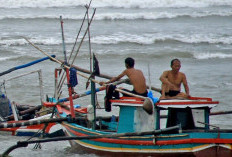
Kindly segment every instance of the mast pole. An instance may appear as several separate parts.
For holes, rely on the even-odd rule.
[[[69,68],[65,68],[67,80],[69,94],[70,106],[71,117],[74,118],[75,118],[75,115],[73,103],[72,92],[72,88],[70,82],[69,83],[70,77],[69,72]],[[67,65],[67,59],[66,54],[65,41],[64,37],[63,24],[62,16],[60,16],[61,27],[62,35],[63,50],[64,54],[64,58],[65,62],[64,60],[64,65]]]

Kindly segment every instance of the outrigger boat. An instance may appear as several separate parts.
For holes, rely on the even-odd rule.
[[[66,137],[47,139],[24,141],[19,142],[7,150],[3,155],[8,155],[14,149],[20,147],[25,147],[29,144],[66,140],[69,140],[71,146],[84,153],[93,153],[102,156],[135,156],[176,157],[203,157],[207,156],[214,157],[232,157],[232,130],[225,130],[210,124],[210,119],[211,109],[220,103],[218,101],[214,101],[210,98],[192,97],[185,99],[159,100],[150,95],[147,97],[143,97],[136,95],[132,95],[132,97],[120,97],[116,96],[111,98],[106,95],[105,108],[108,113],[113,108],[120,108],[117,116],[114,112],[109,116],[98,116],[96,110],[96,92],[103,90],[108,90],[110,86],[95,88],[95,83],[99,83],[95,78],[94,72],[96,72],[96,68],[93,66],[93,71],[90,72],[91,75],[87,77],[73,69],[79,70],[72,64],[68,64],[65,53],[64,38],[63,39],[63,46],[65,57],[63,62],[52,57],[40,49],[25,38],[30,44],[43,53],[48,56],[51,60],[61,64],[66,74],[68,87],[69,97],[61,99],[57,96],[57,70],[55,70],[55,98],[50,98],[48,102],[42,104],[47,107],[55,107],[55,118],[66,119],[60,123],[63,126]],[[81,94],[74,94],[72,89],[75,85],[71,83],[74,78],[70,79],[70,74],[75,77],[73,73],[79,74],[91,81],[91,90]],[[73,100],[82,96],[91,95],[91,105],[86,104],[82,105],[74,105]],[[90,22],[80,43],[82,43],[85,36],[89,29]],[[123,93],[124,91],[115,87],[114,90]],[[97,62],[93,60],[93,65]],[[63,29],[62,36],[63,37]]]
[[[210,109],[214,107],[220,102],[214,101],[210,98],[206,98],[192,97],[188,100],[162,100],[154,105],[153,112],[150,116],[143,108],[144,99],[130,97],[122,97],[118,99],[111,100],[113,106],[120,107],[119,116],[103,117],[95,117],[96,126],[90,127],[92,123],[92,117],[89,112],[83,113],[81,117],[89,117],[85,119],[81,119],[75,123],[62,122],[62,126],[64,126],[67,136],[74,137],[78,137],[99,136],[100,138],[77,140],[71,140],[70,142],[71,146],[76,147],[85,152],[109,156],[157,156],[192,156],[201,157],[205,156],[216,157],[232,157],[232,130],[222,130],[218,127],[209,124]],[[161,129],[161,112],[167,111],[167,115],[166,128]],[[61,108],[57,113],[57,117],[65,117],[71,114],[68,110]]]
[[[12,134],[10,135],[19,136],[41,136],[43,133],[43,136],[49,135],[50,131],[50,129],[57,123],[50,123],[46,125],[45,124],[25,125],[24,124],[31,121],[39,121],[45,119],[49,119],[51,116],[51,110],[45,110],[42,105],[25,105],[19,104],[14,101],[10,101],[6,93],[6,86],[7,82],[11,81],[15,79],[19,78],[36,73],[38,73],[39,78],[38,76],[40,91],[40,99],[41,103],[44,101],[43,98],[42,72],[40,68],[39,70],[32,71],[28,73],[20,74],[20,75],[5,79],[0,85],[0,125],[4,125],[5,127],[0,127],[0,132],[9,132]],[[45,60],[49,59],[49,57],[44,57],[44,58],[36,60],[26,64],[14,67],[6,71],[0,73],[0,76],[4,75],[16,70],[27,67]],[[51,56],[55,57],[54,55]]]
[[[119,115],[113,115],[105,117],[96,115],[96,104],[94,103],[85,107],[80,106],[76,108],[73,106],[73,98],[79,98],[79,96],[70,94],[68,98],[58,100],[58,102],[47,102],[43,104],[46,106],[56,107],[56,114],[57,118],[61,118],[70,117],[70,121],[63,121],[61,124],[64,128],[67,137],[69,137],[71,146],[82,152],[93,153],[102,156],[172,156],[188,156],[201,157],[205,156],[216,157],[228,157],[232,156],[232,130],[223,130],[216,126],[210,125],[210,110],[218,105],[219,101],[214,101],[210,98],[198,97],[189,97],[189,99],[182,99],[162,100],[154,99],[153,95],[148,97],[144,97],[132,94],[130,95],[135,97],[112,97],[109,101],[113,107],[119,107]],[[97,81],[91,78],[93,85],[89,94],[93,95],[91,98],[95,101],[95,94],[100,90],[95,88],[95,84]],[[109,86],[114,86],[113,89],[124,94],[130,94],[117,88],[113,84],[104,88],[109,90]],[[163,112],[167,114],[165,123]],[[71,103],[61,103],[68,100]],[[109,112],[109,106],[104,108]],[[68,85],[70,91],[71,85]],[[69,73],[67,73],[69,80]]]

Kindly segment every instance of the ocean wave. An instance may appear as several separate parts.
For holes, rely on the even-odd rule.
[[[165,7],[163,8],[170,7],[195,7],[193,8],[212,6],[232,6],[232,0],[179,0],[172,1],[168,0],[148,0],[144,1],[138,0],[126,0],[128,1],[122,0],[93,0],[91,6],[94,7],[107,7],[128,8],[150,8]],[[33,8],[38,8],[59,7],[68,7],[83,6],[89,3],[89,1],[83,0],[48,0],[50,1],[44,0],[16,0],[18,1],[12,0],[7,0],[0,4],[0,8],[22,8],[26,7]]]
[[[194,53],[194,58],[199,59],[207,59],[218,58],[223,59],[228,58],[232,58],[232,54],[220,53],[212,53],[206,52],[208,53]]]
[[[22,37],[17,36],[15,37],[4,37],[0,38],[1,39],[0,41],[0,45],[3,46],[19,46],[26,45],[29,43]],[[61,39],[53,38],[55,37],[51,37],[45,38],[47,37],[36,37],[38,38],[34,38],[28,39],[33,43],[39,45],[58,45],[62,43]],[[66,39],[66,43],[73,43],[73,39],[72,41],[71,38],[67,38],[69,39]]]
[[[17,59],[21,56],[9,56],[7,57],[0,57],[0,61],[5,61],[13,59]]]
[[[127,12],[100,12],[94,16],[94,20],[100,21],[103,20],[148,20],[167,19],[171,19],[184,17],[189,18],[200,18],[217,16],[222,17],[228,17],[232,16],[232,14],[231,10],[224,10],[204,11],[200,10],[196,11],[197,10],[193,11],[186,11],[188,12],[180,11],[175,12],[169,11],[147,11]],[[25,13],[10,15],[8,14],[0,15],[0,20],[11,19],[9,20],[20,19],[26,20],[41,19],[59,19],[59,17],[56,13],[52,12],[44,13],[41,12],[40,14],[36,14],[30,13],[32,14]],[[62,17],[63,19],[72,20],[81,20],[83,19],[83,15],[70,14],[68,13]]]
[[[130,34],[122,32],[118,32],[120,33],[110,34],[112,35],[106,35],[92,36],[91,41],[92,44],[106,45],[110,45],[110,44],[114,45],[116,44],[125,43],[130,44],[128,43],[135,44],[150,45],[155,44],[164,43],[168,44],[173,43],[194,44],[223,44],[227,45],[232,44],[232,37],[221,34],[222,35],[214,34],[176,34],[168,35],[156,33],[144,34],[139,35],[137,34]],[[61,39],[54,36],[55,37],[47,37],[37,36],[39,37],[34,37],[30,39],[30,41],[36,44],[41,45],[58,45],[62,43]],[[0,44],[0,45],[5,46],[17,46],[29,44],[28,43],[23,37],[1,37]],[[65,43],[68,44],[73,44],[74,42],[74,38],[68,37],[65,38]],[[85,41],[89,40],[87,38],[83,40]],[[79,37],[80,40],[83,37]]]
[[[199,44],[203,43],[210,44],[232,44],[232,37],[228,36],[211,34],[204,35],[198,34],[187,35],[177,34],[170,35],[156,34],[148,34],[138,35],[128,34],[121,32],[122,33],[118,33],[111,35],[105,35],[94,37],[92,38],[92,42],[98,44],[111,44],[128,43],[132,43],[148,45],[148,44],[161,43],[159,42],[166,43],[171,43],[178,42],[190,44]]]
[[[184,17],[191,18],[199,18],[216,16],[223,17],[227,17],[232,16],[232,14],[231,10],[221,10],[217,11],[203,11],[185,12],[175,12],[161,11],[157,12],[153,11],[154,12],[149,12],[123,13],[118,13],[120,12],[114,13],[100,13],[95,16],[95,20],[148,20],[167,19],[171,19]]]
[[[55,13],[56,14],[51,13],[50,15],[50,13],[46,15],[37,15],[39,14],[35,15],[30,14],[22,15],[24,14],[10,15],[4,15],[0,16],[0,20],[10,19],[11,20],[18,19],[29,20],[46,19],[56,19],[54,20],[60,19],[60,16]],[[69,14],[71,15],[66,15],[61,18],[64,20],[83,20],[83,15],[77,15]]]

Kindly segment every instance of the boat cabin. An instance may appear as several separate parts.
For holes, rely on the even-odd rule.
[[[120,108],[118,123],[117,128],[117,133],[132,132],[137,132],[150,131],[156,129],[160,129],[162,125],[162,127],[168,127],[175,126],[180,124],[183,131],[184,130],[189,130],[198,129],[209,130],[209,119],[210,109],[218,104],[218,102],[214,101],[210,98],[202,98],[192,97],[191,99],[185,100],[174,99],[172,100],[161,100],[153,106],[153,110],[152,114],[148,114],[143,108],[144,101],[142,99],[130,97],[121,97],[120,99],[112,100],[112,105],[121,107]],[[166,124],[162,124],[161,121],[166,120]],[[167,113],[167,115],[163,115],[163,113]]]

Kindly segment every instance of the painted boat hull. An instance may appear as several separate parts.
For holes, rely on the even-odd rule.
[[[11,128],[4,128],[0,129],[0,131],[9,132],[12,134],[10,135],[17,136],[34,136],[38,137],[42,134],[39,133],[37,133],[43,129],[45,125],[43,124],[38,124],[40,125],[26,126]],[[45,130],[45,134],[48,134],[49,133],[52,126],[56,125],[56,123],[49,123]]]
[[[126,99],[114,100],[120,108],[120,113],[118,119],[118,123],[116,127],[110,131],[108,130],[101,130],[88,128],[84,121],[79,121],[78,123],[62,122],[62,125],[66,131],[66,135],[70,137],[79,137],[83,136],[88,137],[97,136],[101,135],[101,138],[90,139],[81,139],[70,140],[70,143],[74,150],[80,153],[93,153],[102,156],[127,156],[137,156],[174,157],[232,157],[232,130],[220,130],[216,129],[210,130],[207,126],[201,127],[188,128],[181,131],[174,130],[154,135],[153,134],[140,136],[133,134],[133,136],[110,136],[114,134],[124,134],[129,132],[134,133],[145,131],[135,130],[139,124],[143,129],[143,124],[150,125],[150,119],[145,116],[145,122],[141,120],[145,113],[141,108],[143,102],[140,100],[135,100],[131,101],[132,98],[124,98]],[[160,109],[166,109],[168,104],[171,107],[175,106],[177,109],[189,107],[196,108],[200,108],[205,112],[202,112],[205,118],[205,123],[208,124],[209,116],[209,108],[213,107],[219,102],[215,102],[210,99],[204,99],[203,101],[185,100],[177,100],[169,102],[162,102],[158,104]],[[66,117],[71,113],[61,107],[62,112],[57,112],[57,117]],[[154,130],[155,125],[150,128],[146,131]],[[151,116],[156,118],[159,114],[156,114],[157,116],[153,115]],[[157,122],[153,120],[151,124],[155,123]],[[102,137],[104,135],[109,135],[107,136]],[[111,122],[114,122],[111,118]],[[144,129],[148,129],[145,126]]]
[[[110,138],[89,139],[83,140],[74,140],[70,141],[71,146],[79,153],[93,153],[102,156],[140,156],[171,157],[189,156],[190,157],[203,157],[207,156],[214,157],[232,157],[232,133],[221,133],[219,138],[217,132],[192,132],[190,133],[162,134],[156,137],[155,141],[153,136],[139,137],[132,137]],[[101,132],[82,127],[76,124],[63,122],[62,124],[66,130],[66,135],[71,137],[86,136],[108,134],[105,132]]]
[[[230,157],[232,156],[232,152],[226,148],[219,146],[210,146],[210,148],[206,148],[203,150],[201,150],[193,152],[162,152],[157,150],[157,152],[155,153],[151,153],[133,152],[110,152],[104,151],[88,148],[79,144],[74,141],[70,141],[70,144],[75,151],[74,152],[79,154],[88,152],[90,154],[97,154],[95,155],[110,157],[108,156],[114,157],[118,156],[123,157],[135,157],[133,156],[140,157],[146,157],[150,156],[159,157]]]
[[[8,132],[12,134],[10,135],[17,136],[34,136],[39,137],[41,135],[41,131],[44,129],[45,125],[46,124],[41,124],[29,125],[27,126],[23,125],[24,123],[32,121],[40,120],[45,119],[49,119],[51,115],[52,114],[49,114],[39,117],[28,120],[14,121],[12,121],[2,122],[7,125],[7,124],[11,124],[16,125],[16,123],[20,123],[23,124],[19,127],[0,128],[0,131],[4,132]],[[57,124],[55,123],[48,123],[45,130],[44,131],[44,135],[49,135],[47,134],[51,133],[51,128]]]

